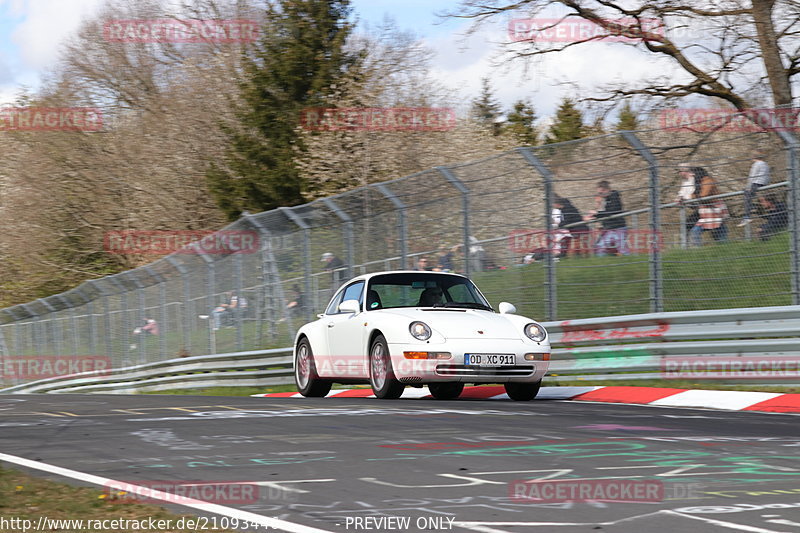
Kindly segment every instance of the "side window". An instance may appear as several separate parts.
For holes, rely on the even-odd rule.
[[[326,309],[325,314],[329,315],[338,313],[338,307],[341,302],[344,291],[339,291],[334,297],[331,301]]]
[[[348,286],[343,292],[343,296],[341,301],[352,300],[356,300],[360,303],[364,303],[361,297],[363,291],[364,283],[363,281],[359,281]],[[338,308],[338,304],[342,302],[337,302],[337,310]]]

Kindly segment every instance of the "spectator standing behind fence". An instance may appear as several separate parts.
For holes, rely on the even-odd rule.
[[[686,206],[686,202],[695,198],[697,186],[695,179],[694,173],[688,163],[683,163],[679,165],[678,171],[682,181],[675,201],[682,206]],[[687,206],[686,225],[686,231],[690,232],[697,222],[699,218],[699,213],[697,205],[693,203]]]
[[[585,220],[600,220],[602,228],[601,234],[595,245],[596,254],[601,257],[609,254],[610,250],[615,249],[619,255],[630,255],[627,244],[627,229],[625,217],[610,217],[620,214],[624,211],[620,193],[611,189],[609,181],[603,180],[597,184],[597,210],[590,211]]]
[[[584,220],[578,209],[567,198],[556,196],[553,204],[560,212],[560,220],[558,228],[569,232],[569,237],[565,240],[561,250],[562,255],[566,255],[571,251],[573,255],[588,256],[590,250],[589,241],[591,229],[584,223]]]
[[[762,150],[756,150],[753,154],[753,162],[750,169],[748,177],[747,185],[744,191],[744,212],[742,220],[737,226],[745,226],[751,222],[751,215],[752,205],[758,189],[769,184],[771,177],[770,167],[764,159],[766,153]]]
[[[788,226],[789,219],[786,204],[776,193],[759,196],[759,202],[764,211],[763,217],[767,221],[757,231],[759,238],[763,241],[767,240],[778,233],[785,230]]]
[[[431,265],[429,259],[425,256],[421,256],[418,260],[416,266],[414,270],[423,271],[431,271],[435,269]]]
[[[156,320],[151,318],[146,318],[143,325],[134,329],[133,334],[136,338],[152,336],[159,336],[159,326]],[[135,350],[138,346],[135,342],[130,345],[130,350]]]
[[[293,284],[289,296],[289,300],[290,300],[286,306],[286,309],[290,318],[301,317],[304,313],[304,298],[300,286],[297,284]],[[279,320],[283,321],[284,319]]]
[[[343,282],[345,263],[339,258],[332,253],[327,252],[322,255],[321,261],[325,263],[324,270],[331,273],[332,286],[335,290]]]
[[[719,242],[727,241],[727,227],[725,221],[729,216],[726,204],[722,199],[708,199],[721,193],[716,182],[703,167],[692,167],[696,185],[696,197],[700,199],[699,218],[690,233],[692,244],[696,246],[702,246],[702,234],[706,231],[711,231],[713,239]]]
[[[452,250],[446,245],[441,245],[438,252],[437,263],[434,268],[433,271],[450,272],[454,272],[454,265],[453,260],[455,253],[454,254],[455,246]]]

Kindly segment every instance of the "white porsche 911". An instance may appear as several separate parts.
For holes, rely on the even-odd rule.
[[[434,398],[453,399],[460,395],[466,383],[503,383],[509,398],[521,401],[534,399],[549,365],[550,343],[544,327],[530,319],[513,314],[516,310],[512,304],[501,302],[496,313],[475,285],[467,278],[458,274],[420,271],[398,271],[361,275],[342,285],[318,320],[305,325],[298,331],[295,342],[294,373],[299,392],[306,397],[321,397],[327,395],[333,383],[369,383],[378,398],[399,398],[406,385],[420,387],[426,384]]]

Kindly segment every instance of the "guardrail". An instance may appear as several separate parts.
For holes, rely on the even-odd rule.
[[[70,376],[50,378],[2,389],[0,393],[65,393],[69,392],[119,394],[214,387],[239,386],[265,386],[292,383],[292,348],[274,349],[189,357],[110,370],[87,372]]]
[[[660,379],[664,362],[670,357],[721,358],[763,356],[774,358],[800,358],[800,305],[722,310],[644,314],[542,323],[548,329],[553,349],[547,381],[588,381]],[[0,390],[0,393],[126,393],[227,386],[266,386],[292,383],[292,347],[278,349],[189,357],[105,371],[97,371],[66,377],[45,379]],[[796,374],[785,379],[759,379],[758,383],[774,385],[798,385]]]

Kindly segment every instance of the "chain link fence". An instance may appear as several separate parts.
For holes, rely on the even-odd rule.
[[[8,370],[11,358],[105,354],[114,368],[192,355],[243,351],[290,345],[295,330],[323,310],[338,284],[360,273],[418,267],[420,259],[471,276],[494,305],[504,300],[516,304],[519,313],[541,320],[560,320],[654,312],[799,304],[798,144],[791,132],[742,130],[698,124],[679,130],[656,129],[605,135],[556,145],[521,148],[477,161],[437,168],[297,206],[244,216],[224,230],[258,232],[258,247],[249,253],[204,253],[201,246],[188,247],[141,268],[86,282],[69,292],[0,310],[0,362],[6,362],[1,385],[11,386],[28,379]],[[771,183],[758,194],[788,207],[781,217],[771,218],[769,205],[755,198],[752,224],[742,225],[747,178],[754,150],[763,150],[771,171]],[[603,180],[620,196],[623,214],[554,227],[553,210],[567,198],[582,216],[609,207],[610,198],[599,195],[598,184]],[[717,183],[713,196],[676,202],[682,181],[679,165],[704,169]],[[721,204],[728,208],[717,227],[692,234],[698,212]],[[157,335],[140,332],[148,320],[158,324]],[[758,232],[769,220],[778,221],[775,231]],[[241,303],[236,309],[220,310],[233,297]],[[332,264],[322,258],[335,256]]]

